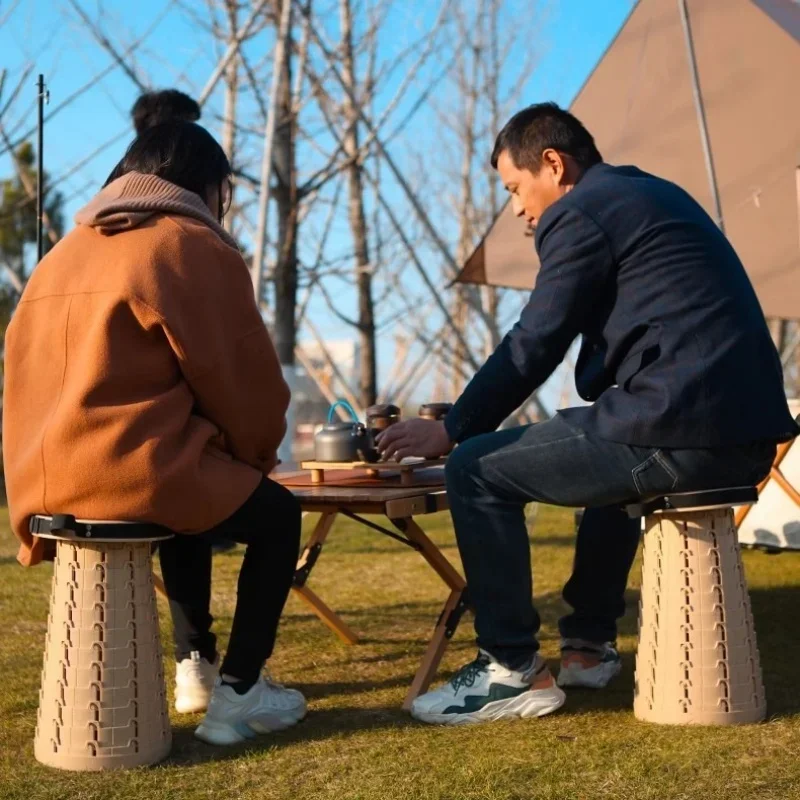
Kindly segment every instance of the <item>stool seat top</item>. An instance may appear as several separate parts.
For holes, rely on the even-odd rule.
[[[626,504],[625,508],[630,518],[637,518],[656,513],[671,513],[685,511],[709,510],[740,505],[748,505],[756,503],[758,499],[758,493],[755,486],[739,486],[691,492],[663,494],[641,499],[634,503]]]
[[[82,541],[104,543],[114,543],[160,541],[168,539],[176,534],[162,526],[147,522],[112,520],[79,520],[70,515],[33,515],[29,522],[29,532],[37,537],[69,541]]]

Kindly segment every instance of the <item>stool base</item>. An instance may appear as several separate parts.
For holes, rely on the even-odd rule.
[[[157,612],[152,578],[150,541],[122,543],[57,541],[34,753],[37,761],[64,770],[94,771],[154,764],[169,755],[171,744]]]
[[[766,705],[754,626],[731,508],[653,514],[646,518],[634,703],[634,713],[638,719],[665,724],[725,725],[758,722],[765,718]]]

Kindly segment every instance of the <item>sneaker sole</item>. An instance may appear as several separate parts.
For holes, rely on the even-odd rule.
[[[420,721],[431,724],[454,725],[474,724],[509,719],[526,719],[540,717],[555,712],[565,703],[566,695],[560,688],[554,686],[550,689],[529,691],[510,699],[490,702],[478,711],[462,714],[446,714],[428,713],[412,707],[411,716]]]
[[[205,719],[194,732],[195,737],[209,744],[223,746],[240,743],[260,735],[281,731],[293,726],[302,720],[306,714],[306,709],[295,713],[287,713],[280,715],[264,715],[248,720],[242,720],[235,723],[228,723]]]
[[[621,672],[621,662],[616,661],[597,664],[595,667],[587,668],[582,667],[578,664],[571,664],[567,667],[562,666],[557,679],[558,687],[604,689],[612,679]]]
[[[197,697],[183,698],[176,698],[175,703],[175,711],[179,714],[188,714],[206,712],[211,695],[202,698]]]

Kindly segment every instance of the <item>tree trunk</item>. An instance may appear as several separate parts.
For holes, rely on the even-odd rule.
[[[350,0],[340,0],[340,20],[342,37],[343,77],[349,91],[345,95],[344,106],[346,125],[343,142],[346,155],[349,160],[347,171],[349,198],[349,220],[354,247],[358,304],[358,325],[360,358],[359,381],[359,399],[363,409],[376,402],[377,392],[374,309],[372,289],[372,270],[369,255],[369,249],[363,191],[362,167],[359,155],[359,113],[350,98],[357,95]]]
[[[239,91],[239,58],[238,53],[232,58],[225,71],[225,107],[223,112],[222,131],[222,148],[231,164],[231,168],[235,169],[236,155],[236,103]],[[225,0],[225,10],[228,16],[228,44],[236,41],[236,37],[239,31],[238,22],[238,9],[237,0]],[[233,213],[225,215],[222,225],[228,233],[233,233]],[[233,209],[233,184],[231,184],[231,191],[230,208]]]
[[[273,158],[275,182],[273,192],[277,209],[278,225],[277,253],[274,273],[275,307],[273,334],[275,345],[284,376],[291,390],[295,389],[295,350],[297,337],[296,312],[298,277],[297,251],[298,199],[295,153],[296,122],[293,110],[291,68],[291,30],[290,26],[285,49],[278,92],[277,113],[273,150]],[[278,456],[285,461],[291,459],[291,447],[294,434],[293,414],[289,413],[287,421],[287,434]],[[276,0],[278,18],[283,4],[291,0]]]
[[[238,53],[231,60],[224,73],[225,89],[222,136],[222,146],[232,166],[235,170],[235,137],[238,88],[238,68],[239,62]],[[238,0],[226,0],[225,7],[229,24],[229,45],[236,40],[238,32]],[[228,213],[223,222],[223,226],[228,233],[233,233],[233,213]],[[234,188],[232,183],[231,188],[230,208],[233,209],[233,194]]]
[[[469,256],[473,243],[474,201],[473,196],[473,166],[476,149],[476,120],[482,53],[482,43],[479,27],[483,22],[482,16],[483,2],[479,2],[474,25],[462,18],[464,41],[459,59],[458,80],[463,106],[462,124],[460,133],[461,143],[460,191],[459,206],[459,237],[457,251],[458,264],[463,264]],[[459,284],[456,290],[454,317],[465,341],[468,337],[469,319],[469,307],[465,295],[469,288]],[[463,373],[466,356],[464,345],[460,340],[455,349],[451,383],[452,399],[457,399],[464,387]]]
[[[498,20],[501,3],[496,0],[491,0],[489,11],[489,56],[491,73],[488,77],[486,89],[489,95],[489,103],[491,136],[496,136],[500,129],[500,113],[499,109],[500,77],[501,72],[498,35]],[[499,344],[500,338],[498,323],[499,295],[496,287],[486,286],[482,288],[482,302],[490,324],[486,337],[485,350],[486,359],[492,354]],[[489,206],[490,216],[493,221],[499,211],[498,204],[498,180],[495,170],[489,166]]]

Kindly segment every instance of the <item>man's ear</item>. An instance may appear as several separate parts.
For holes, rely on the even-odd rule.
[[[562,182],[566,171],[566,166],[562,154],[551,148],[546,148],[542,154],[542,166],[553,176],[554,183],[559,184]]]

